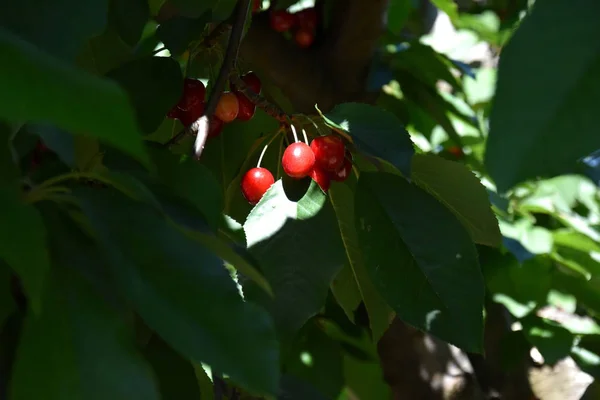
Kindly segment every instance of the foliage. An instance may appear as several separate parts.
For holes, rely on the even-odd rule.
[[[587,373],[600,377],[600,230],[600,202],[595,152],[600,146],[593,115],[600,100],[598,2],[538,2],[530,9],[459,10],[451,0],[433,1],[464,34],[501,52],[499,66],[471,67],[437,44],[435,37],[413,38],[404,30],[414,24],[416,12],[412,0],[391,1],[388,25],[369,74],[370,91],[378,94],[374,105],[350,100],[306,115],[290,108],[291,101],[269,81],[269,71],[258,71],[265,87],[252,120],[228,122],[219,136],[209,138],[199,160],[192,158],[193,136],[169,145],[184,125],[165,116],[182,95],[184,77],[201,79],[212,94],[228,40],[213,33],[235,13],[237,1],[67,1],[50,6],[10,0],[0,13],[0,49],[5,56],[0,68],[0,205],[0,263],[2,343],[2,396],[17,399],[125,399],[216,398],[225,390],[272,398],[377,399],[390,395],[377,360],[376,345],[394,317],[469,352],[483,353],[486,301],[504,305],[527,342],[551,365],[570,354]],[[339,135],[353,156],[352,176],[324,192],[314,180],[288,178],[281,169],[281,154],[289,141],[289,117],[299,133]],[[275,182],[256,205],[248,205],[239,189],[243,174],[258,163],[273,172]],[[254,68],[241,58],[234,71],[240,75]],[[283,9],[298,2],[282,0],[276,7]],[[284,119],[272,109],[290,111]]]

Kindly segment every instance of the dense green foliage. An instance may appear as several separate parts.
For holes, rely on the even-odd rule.
[[[345,138],[354,156],[353,176],[324,193],[312,179],[291,180],[281,170],[281,155],[287,139],[277,120],[259,106],[252,120],[228,123],[219,137],[209,138],[199,162],[190,156],[194,137],[168,148],[162,145],[183,128],[180,122],[164,117],[181,96],[184,76],[204,79],[210,94],[227,42],[227,34],[208,49],[201,40],[234,10],[236,1],[171,0],[179,14],[159,25],[156,18],[163,0],[64,1],[59,4],[10,0],[0,9],[0,136],[0,253],[1,385],[11,399],[213,399],[212,379],[221,377],[248,394],[275,396],[283,392],[300,399],[342,399],[351,392],[360,399],[387,399],[375,348],[394,316],[466,351],[483,352],[486,301],[502,303],[523,328],[515,332],[528,346],[506,345],[505,354],[516,357],[534,345],[549,364],[571,355],[587,373],[600,377],[600,249],[598,171],[587,157],[600,147],[595,118],[600,100],[600,7],[596,1],[539,1],[530,9],[520,1],[521,9],[460,13],[451,0],[433,1],[461,30],[501,51],[499,67],[465,65],[427,43],[401,35],[412,14],[410,0],[391,0],[388,26],[368,80],[379,94],[375,105],[351,101],[307,116],[295,113],[285,95],[269,83],[269,71],[260,71],[265,97],[294,116],[294,125],[313,136],[333,132]],[[268,142],[261,165],[273,172],[276,182],[255,207],[245,201],[239,189],[243,174],[254,165]],[[548,305],[586,317],[585,322],[554,321],[537,313]],[[241,73],[254,69],[240,58],[237,67]],[[38,139],[50,149],[40,158]],[[297,1],[278,1],[277,7],[284,9]]]

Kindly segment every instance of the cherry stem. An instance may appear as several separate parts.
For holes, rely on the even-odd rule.
[[[307,135],[305,130],[303,127],[302,131],[304,138],[306,144],[309,145],[309,143]]]
[[[295,125],[290,125],[290,127],[292,131],[294,139],[294,142],[298,142],[299,141],[298,138],[295,127],[293,126]]]
[[[257,165],[257,168],[260,168],[261,163],[264,155],[265,154],[267,149],[269,145],[270,144],[266,144],[263,149],[259,157]]]
[[[203,117],[208,121],[215,111],[220,98],[225,89],[228,78],[237,61],[241,41],[244,29],[245,22],[247,18],[250,7],[251,0],[239,0],[233,15],[235,15],[230,36],[223,61],[206,106]],[[199,124],[197,120],[190,127],[191,132],[196,134],[196,142],[194,146],[194,155],[197,160],[200,156],[204,147],[204,142],[206,139],[206,135],[198,135],[198,128],[204,128],[208,129],[208,124]]]

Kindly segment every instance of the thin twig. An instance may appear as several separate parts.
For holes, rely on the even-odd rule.
[[[196,140],[194,146],[194,155],[197,159],[201,156],[208,134],[210,120],[214,113],[220,98],[226,86],[231,71],[236,65],[239,49],[244,29],[244,25],[250,9],[250,0],[240,0],[237,4],[235,11],[235,16],[229,40],[224,58],[217,78],[214,84],[203,116],[192,124],[189,129],[191,132],[196,134]]]
[[[185,135],[187,130],[185,129],[183,129],[165,143],[164,144],[163,146],[168,148],[169,147],[175,144],[181,140]]]

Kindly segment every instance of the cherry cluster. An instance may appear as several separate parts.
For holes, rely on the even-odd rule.
[[[318,19],[317,10],[313,7],[301,10],[295,13],[291,13],[285,10],[272,10],[269,15],[271,28],[278,32],[286,32],[292,30],[294,40],[299,47],[304,48],[308,48],[313,44],[315,37]]]
[[[248,121],[253,117],[257,106],[241,92],[233,86],[231,91],[227,91],[222,94],[216,107],[214,115],[210,118],[208,137],[217,137],[222,131],[224,124],[235,120]],[[183,93],[178,103],[166,114],[170,118],[180,120],[183,125],[187,127],[193,123],[203,115],[206,105],[205,98],[206,92],[206,88],[200,80],[189,78],[185,78],[184,83]],[[254,93],[260,94],[262,85],[260,80],[256,74],[250,72],[240,77],[242,80]]]
[[[282,159],[282,166],[285,173],[293,179],[301,179],[308,176],[317,183],[324,192],[328,191],[332,181],[344,182],[350,175],[352,168],[352,157],[339,136],[331,134],[314,138],[309,145],[301,141],[297,141],[291,144],[285,149]],[[260,165],[246,172],[241,181],[242,194],[250,204],[255,205],[275,181],[271,172]]]

